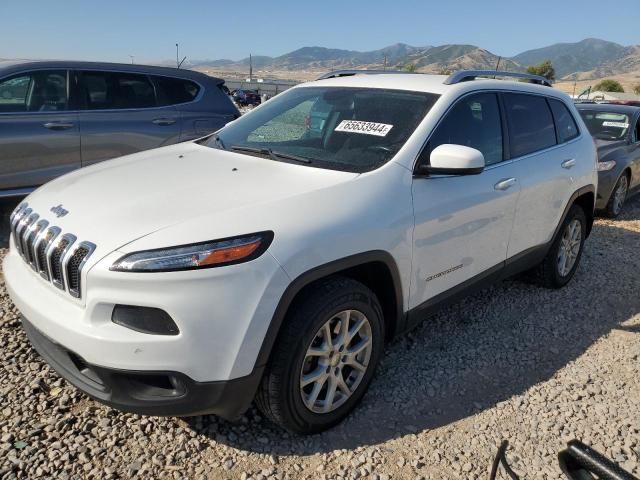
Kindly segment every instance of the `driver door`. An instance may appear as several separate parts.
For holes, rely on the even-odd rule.
[[[480,174],[455,176],[433,175],[423,178],[414,178],[412,188],[414,203],[415,224],[413,242],[413,268],[409,307],[427,308],[441,298],[494,273],[499,273],[505,262],[520,189],[519,183],[509,162],[504,163],[504,130],[498,97],[493,93],[475,93],[462,98],[447,113],[430,138],[420,158],[427,162],[431,151],[441,144],[457,144],[474,148],[482,152],[485,158],[485,170]]]

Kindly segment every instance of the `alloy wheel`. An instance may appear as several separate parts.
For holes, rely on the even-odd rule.
[[[621,212],[623,206],[626,199],[628,187],[628,181],[626,175],[624,175],[619,179],[617,187],[614,193],[613,202],[613,212],[616,216]]]
[[[557,257],[558,273],[563,277],[567,276],[571,271],[578,257],[582,243],[582,227],[580,221],[577,219],[573,219],[566,227],[563,233],[560,244]]]
[[[362,312],[355,310],[344,310],[331,317],[317,332],[306,352],[300,376],[300,393],[306,408],[315,413],[329,413],[340,407],[353,395],[367,372],[373,347],[372,329],[368,319]]]

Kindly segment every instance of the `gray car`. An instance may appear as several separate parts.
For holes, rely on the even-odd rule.
[[[577,104],[577,108],[591,134],[594,138],[598,151],[599,163],[598,161],[599,179],[596,207],[610,217],[615,218],[620,214],[626,200],[630,195],[640,192],[640,107],[610,104]]]
[[[238,110],[222,89],[224,81],[198,72],[170,68],[123,64],[52,61],[35,62],[0,62],[0,197],[22,196],[43,183],[77,168],[124,155],[200,137],[218,129],[239,116]]]

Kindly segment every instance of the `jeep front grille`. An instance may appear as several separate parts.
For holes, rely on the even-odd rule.
[[[12,214],[10,219],[11,233],[15,247],[27,264],[45,280],[50,282],[58,288],[68,292],[72,297],[81,298],[82,271],[84,266],[96,247],[93,243],[85,241],[76,242],[77,237],[69,233],[62,234],[61,229],[56,226],[50,226],[48,221],[39,217],[27,204],[20,204]]]

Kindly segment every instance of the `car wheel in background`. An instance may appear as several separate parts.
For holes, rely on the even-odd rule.
[[[347,416],[365,394],[384,347],[384,326],[381,307],[374,293],[364,285],[349,278],[332,277],[315,284],[304,292],[294,302],[283,325],[256,398],[256,405],[270,420],[294,433],[307,434],[319,432],[334,426]]]
[[[615,218],[619,216],[624,206],[628,192],[629,180],[627,173],[623,172],[612,192],[605,211],[607,216],[611,218]]]
[[[544,287],[554,289],[563,287],[571,280],[579,264],[583,250],[587,227],[586,217],[582,208],[574,204],[570,209],[557,234],[548,253],[543,261],[534,271],[534,277],[537,283]]]

